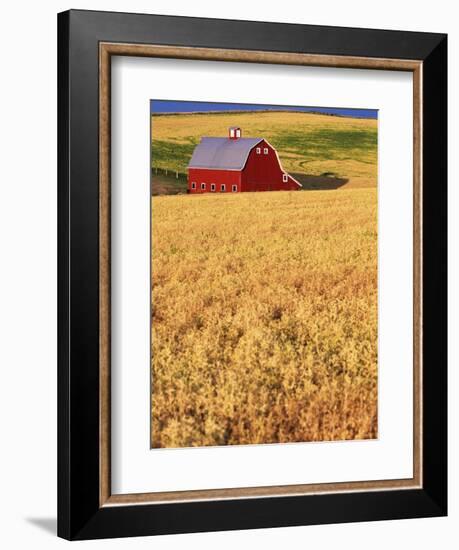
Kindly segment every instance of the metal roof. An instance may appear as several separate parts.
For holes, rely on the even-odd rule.
[[[213,169],[242,170],[244,167],[249,154],[253,147],[262,141],[262,138],[244,138],[232,139],[221,137],[203,137],[195,149],[188,165],[189,168],[206,168]]]

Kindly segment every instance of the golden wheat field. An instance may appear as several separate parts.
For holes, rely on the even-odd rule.
[[[252,193],[208,195],[154,196],[152,202],[152,405],[151,439],[153,447],[179,447],[376,438],[377,434],[377,188],[319,191]]]

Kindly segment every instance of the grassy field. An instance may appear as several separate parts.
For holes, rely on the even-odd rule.
[[[284,168],[300,181],[305,189],[332,189],[341,187],[364,188],[377,186],[377,121],[372,119],[360,119],[299,112],[240,112],[236,113],[191,114],[152,116],[152,169],[176,171],[186,174],[186,169],[194,148],[202,136],[226,136],[228,127],[232,125],[242,126],[243,137],[265,137],[277,150]],[[165,191],[163,184],[157,180],[157,176],[153,172],[153,190],[160,183],[159,195]],[[183,191],[187,188],[183,179]]]
[[[334,124],[337,117],[320,117],[326,124],[316,128],[316,115],[304,115],[304,125],[295,124],[286,139],[289,120],[299,114],[283,113],[267,137],[268,115],[236,117],[247,135],[265,135],[274,146],[281,144],[286,169],[315,175],[329,172],[358,183],[369,181],[374,188],[345,188],[325,191],[253,193],[189,196],[156,196],[152,198],[152,343],[152,447],[178,447],[375,438],[377,434],[377,209],[375,131],[374,121],[345,119],[346,129],[340,134],[346,146],[341,147],[327,123]],[[192,147],[192,127],[174,126],[175,149],[167,149],[168,124],[182,117],[158,117],[153,129],[163,146],[155,160],[182,171]],[[231,123],[232,115],[215,115],[224,124],[204,123],[214,115],[203,116],[202,134],[218,135]],[[329,156],[318,150],[329,138],[334,143]]]

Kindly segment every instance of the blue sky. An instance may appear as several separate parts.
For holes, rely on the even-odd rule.
[[[275,110],[313,112],[318,112],[358,118],[366,118],[377,119],[378,111],[370,109],[357,109],[309,106],[308,107],[298,106],[273,105],[259,104],[227,103],[198,102],[194,101],[179,101],[157,100],[150,100],[150,109],[151,113],[178,113],[195,112],[226,111],[233,110],[238,111]]]

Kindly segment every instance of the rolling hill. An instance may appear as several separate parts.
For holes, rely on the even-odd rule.
[[[151,133],[152,149],[153,194],[173,194],[186,190],[186,179],[187,165],[194,149],[202,136],[226,136],[229,125],[241,126],[244,137],[265,137],[277,150],[284,168],[302,183],[304,189],[324,189],[377,187],[377,120],[352,118],[300,112],[271,111],[267,112],[231,112],[204,114],[199,113],[166,115],[152,115]]]

